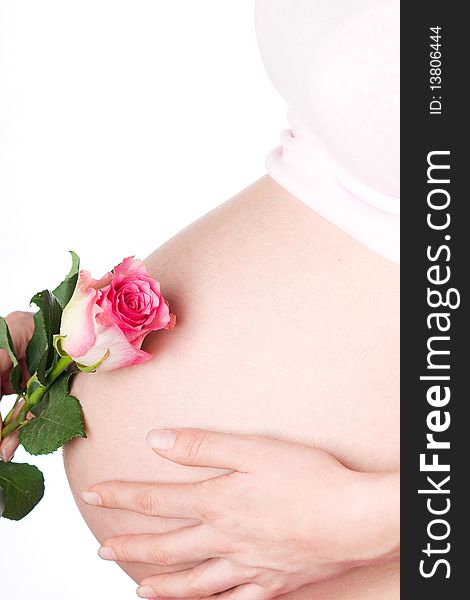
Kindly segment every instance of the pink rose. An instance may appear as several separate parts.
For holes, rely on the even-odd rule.
[[[103,359],[100,369],[109,370],[141,363],[150,359],[152,355],[140,349],[144,339],[149,332],[165,328],[170,329],[175,325],[175,316],[170,313],[167,301],[161,296],[160,283],[148,276],[144,263],[130,256],[100,280],[93,279],[89,272],[82,270],[72,297],[63,312],[60,332],[62,350],[76,362],[87,367],[97,365]]]

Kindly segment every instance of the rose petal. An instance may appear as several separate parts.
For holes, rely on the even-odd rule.
[[[144,263],[140,260],[133,257],[129,257],[124,259],[121,263],[114,268],[114,274],[118,276],[121,275],[128,276],[133,274],[140,275],[147,275],[147,271]]]
[[[115,324],[104,328],[98,327],[95,343],[85,355],[74,357],[77,363],[87,366],[91,366],[97,363],[106,353],[109,349],[109,355],[99,367],[100,371],[106,371],[137,364],[150,360],[152,355],[134,346],[127,340],[125,335],[117,325]]]
[[[95,315],[99,309],[95,304],[95,300],[98,293],[93,287],[87,289],[86,285],[82,285],[83,281],[79,281],[71,299],[63,311],[60,330],[60,335],[65,337],[62,341],[62,349],[73,358],[84,354],[93,346],[95,339],[94,325],[95,321]]]
[[[165,329],[170,330],[172,330],[176,325],[176,314],[172,313],[170,313],[170,320],[168,324],[166,325]]]

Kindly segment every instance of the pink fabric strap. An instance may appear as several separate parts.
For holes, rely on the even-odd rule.
[[[357,179],[343,168],[335,159],[321,141],[297,118],[289,111],[290,130],[285,130],[281,135],[282,146],[274,149],[268,156],[266,162],[267,171],[278,183],[322,216],[368,247],[387,259],[399,264],[400,212],[400,198],[386,194],[372,188]]]

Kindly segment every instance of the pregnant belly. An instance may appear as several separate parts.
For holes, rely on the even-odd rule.
[[[152,519],[128,512],[91,509],[78,500],[79,492],[102,480],[161,481],[189,481],[203,479],[221,473],[213,469],[192,469],[165,461],[145,446],[144,437],[150,428],[195,427],[241,433],[260,433],[315,446],[330,452],[349,467],[361,470],[398,469],[397,349],[397,278],[385,272],[389,266],[293,200],[278,198],[273,194],[257,198],[255,189],[222,207],[166,244],[146,261],[150,272],[159,278],[179,318],[177,329],[147,338],[147,349],[155,354],[152,361],[131,369],[76,377],[73,390],[84,405],[88,438],[70,443],[65,449],[65,463],[71,487],[85,520],[100,541],[113,536],[136,532],[159,533],[173,529],[186,521],[166,519]],[[284,597],[291,600],[397,598],[397,567],[382,566],[354,570],[342,576]],[[162,570],[148,565],[122,565],[136,581]]]

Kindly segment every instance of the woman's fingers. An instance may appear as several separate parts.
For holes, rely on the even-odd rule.
[[[222,545],[217,543],[217,539],[206,525],[194,525],[162,534],[144,534],[120,536],[107,540],[99,550],[100,557],[106,560],[114,560],[127,563],[142,563],[165,566],[205,561],[218,555],[222,550]]]
[[[9,462],[13,457],[19,445],[19,431],[17,430],[9,434],[7,437],[0,441],[0,459],[4,462]],[[12,418],[16,417],[23,406],[25,401],[26,400],[22,399],[18,403],[13,413]],[[25,419],[30,420],[34,418],[33,413],[28,412]],[[0,420],[0,432],[1,430],[1,418]]]
[[[137,593],[140,597],[147,598],[159,597],[180,599],[193,598],[205,598],[225,591],[245,582],[247,578],[241,574],[239,567],[225,559],[215,558],[207,561],[191,569],[169,574],[163,574],[147,578],[142,581]]]
[[[207,497],[207,487],[198,482],[194,483],[168,484],[117,482],[104,482],[92,486],[89,490],[82,492],[81,496],[84,502],[90,505],[107,508],[128,510],[152,517],[185,518],[203,518],[207,507],[211,505],[210,498]]]
[[[201,600],[269,600],[276,597],[260,586],[256,584],[244,584],[222,593],[215,596],[205,597],[201,598]]]
[[[34,330],[34,317],[33,313],[18,311],[11,313],[5,318],[11,335],[17,358],[20,359],[25,356],[27,347]],[[0,349],[0,375],[4,375],[11,367],[11,361],[6,351]]]
[[[13,457],[19,445],[19,431],[14,431],[8,435],[5,439],[1,440],[0,445],[0,461],[9,462]]]
[[[27,370],[25,356],[27,347],[34,331],[34,317],[33,313],[17,311],[7,315],[6,320],[13,343],[15,349],[15,353],[20,363],[23,373],[23,383],[24,385],[29,377]],[[0,400],[3,395],[8,395],[13,393],[9,380],[12,362],[6,350],[0,349]]]
[[[195,429],[185,429],[169,430],[151,430],[146,439],[148,445],[163,457],[175,462],[189,466],[213,467],[232,470],[246,471],[253,462],[260,447],[269,443],[267,438],[245,435],[219,433]]]

